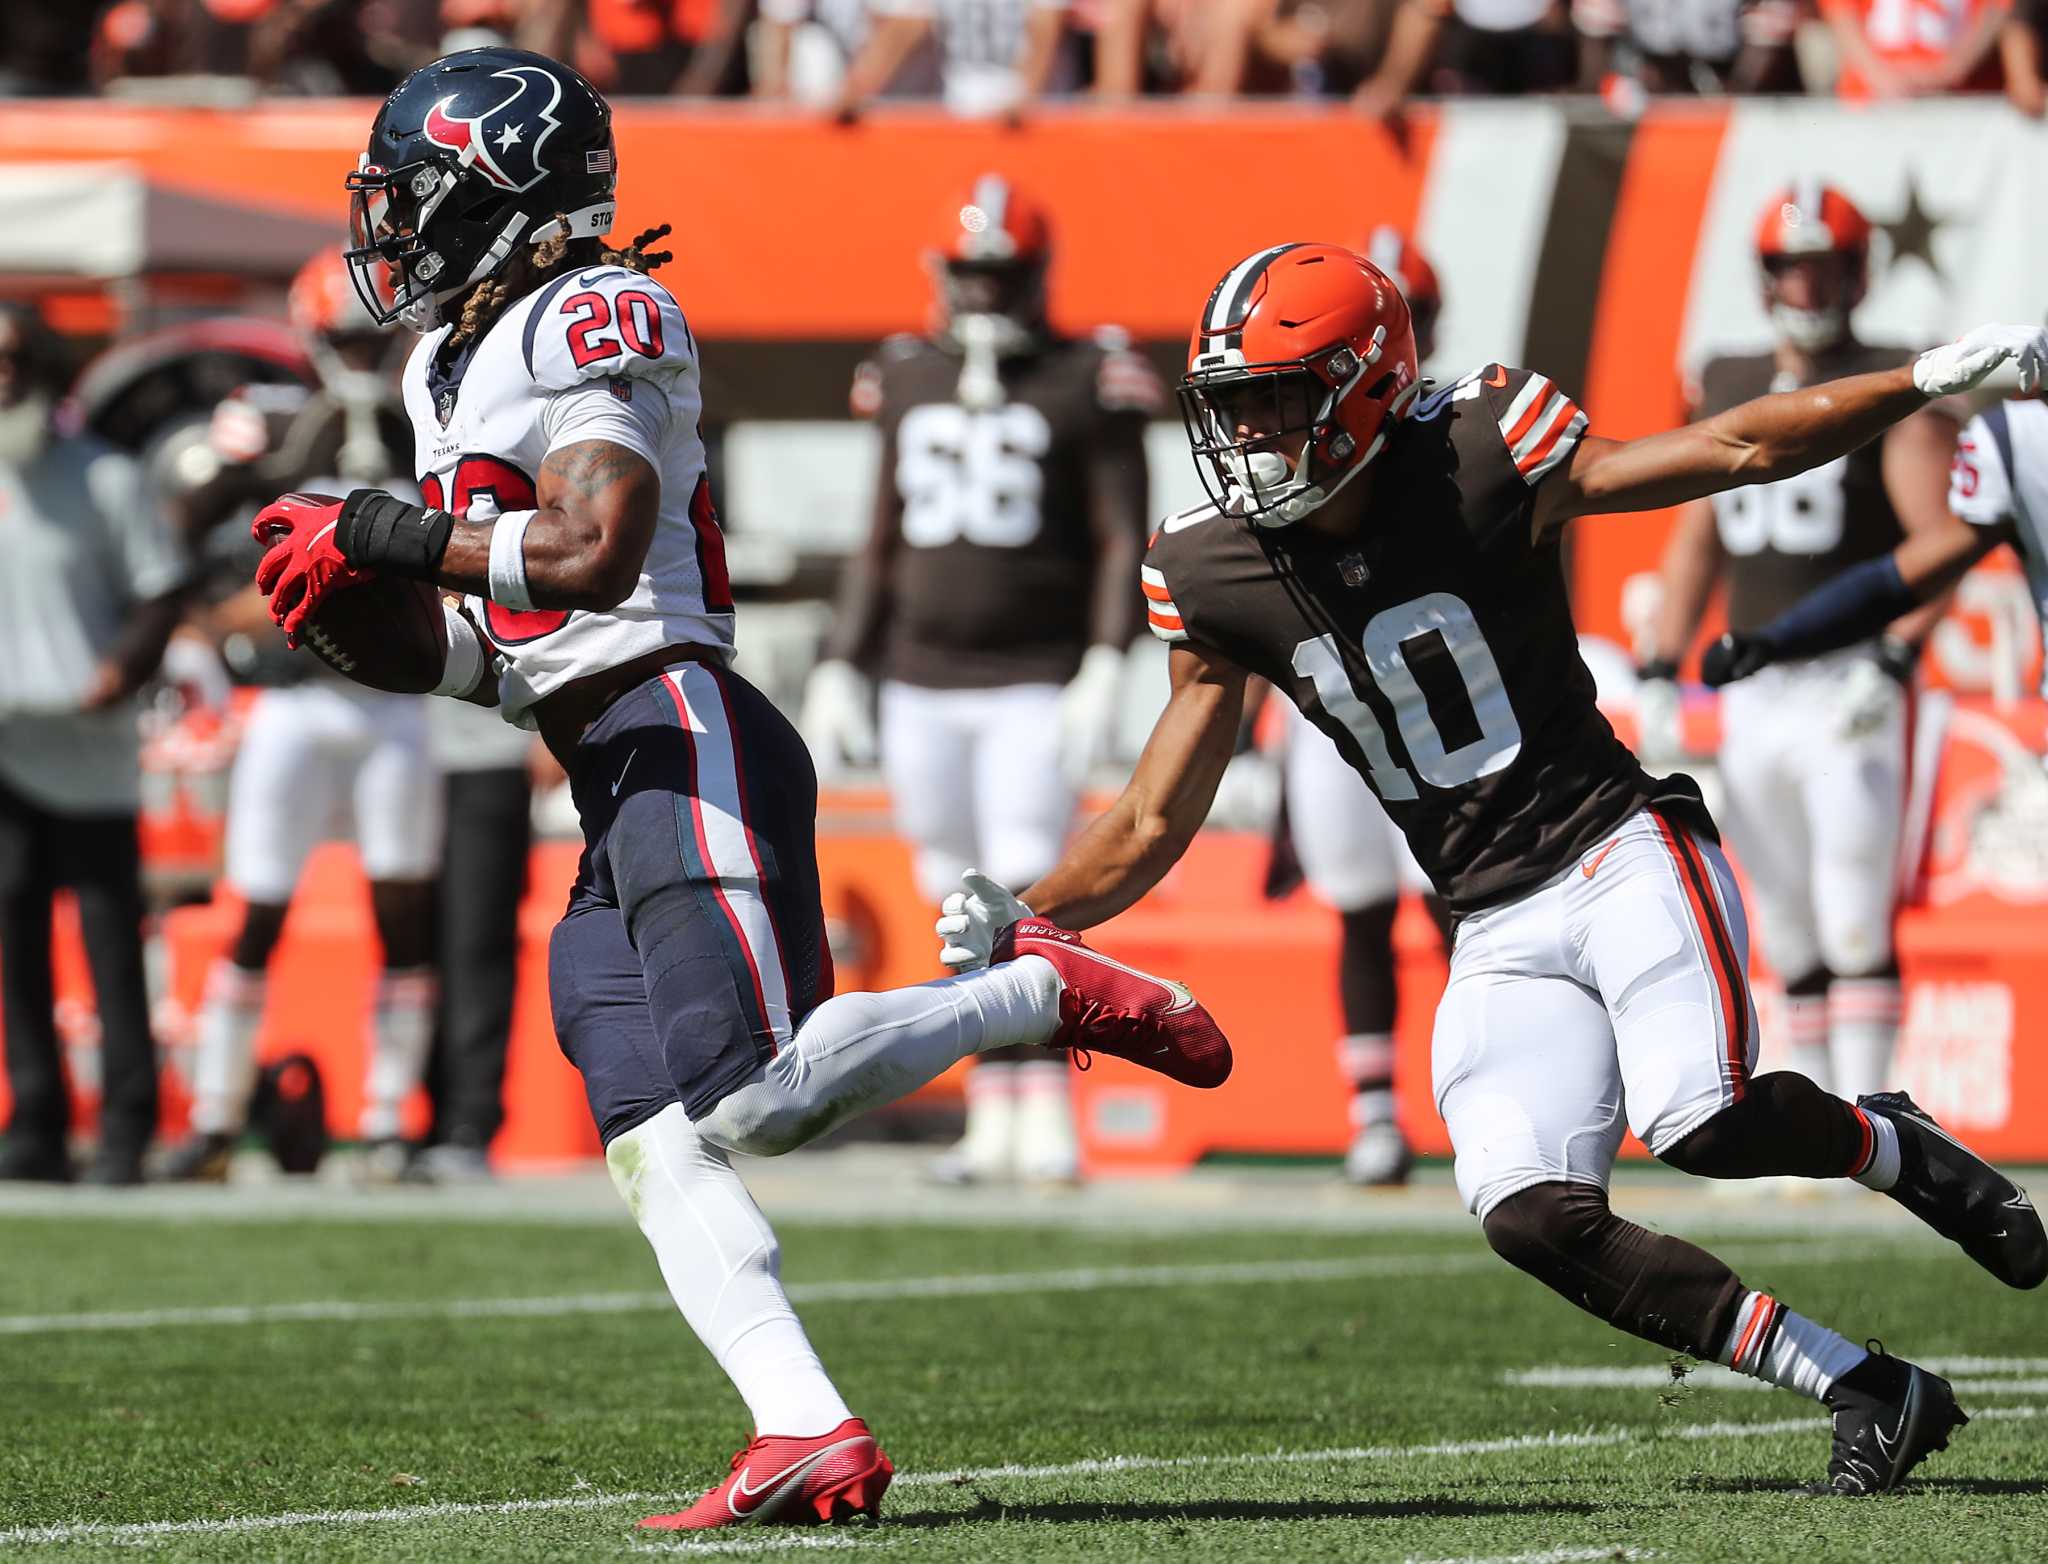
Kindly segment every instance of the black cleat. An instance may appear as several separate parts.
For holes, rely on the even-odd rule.
[[[232,1158],[239,1136],[195,1132],[166,1153],[156,1173],[159,1179],[175,1182],[226,1182]]]
[[[1885,1117],[1896,1127],[1902,1163],[1898,1182],[1885,1193],[1961,1248],[1986,1270],[2011,1287],[2030,1290],[2048,1279],[2048,1235],[2026,1192],[1945,1131],[1904,1092],[1869,1094],[1856,1099],[1859,1109]]]
[[[1832,1414],[1833,1438],[1827,1491],[1846,1497],[1869,1496],[1895,1488],[1926,1455],[1946,1449],[1950,1433],[1968,1422],[1947,1381],[1907,1361],[1885,1354],[1880,1344],[1871,1343],[1871,1355],[1832,1386],[1826,1398]]]
[[[62,1139],[47,1141],[10,1135],[0,1139],[0,1180],[13,1181],[68,1183],[74,1178],[74,1171]]]

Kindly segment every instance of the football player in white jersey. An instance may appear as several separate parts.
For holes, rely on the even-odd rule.
[[[1951,467],[1947,523],[1912,534],[1889,554],[1842,571],[1757,631],[1725,634],[1703,657],[1703,677],[1717,686],[1750,676],[1773,664],[1856,643],[1913,606],[1934,600],[2002,543],[2018,551],[2043,625],[2048,627],[2048,402],[2040,393],[1991,405],[1966,424]]]
[[[263,686],[245,726],[232,771],[226,825],[225,878],[244,903],[236,935],[208,973],[191,1066],[192,1133],[166,1157],[159,1174],[169,1180],[222,1180],[260,1094],[254,1053],[268,992],[268,972],[300,874],[344,802],[370,891],[382,962],[370,1009],[362,1110],[357,1126],[370,1178],[394,1180],[406,1164],[400,1112],[422,1078],[435,1004],[432,897],[441,844],[440,781],[429,755],[425,700],[351,685],[305,653],[282,653],[251,638],[264,612],[247,582],[248,536],[241,534],[222,562],[243,588],[215,610],[210,619],[238,680]],[[390,333],[362,311],[338,246],[311,258],[294,281],[288,305],[321,380],[318,390],[276,384],[246,388],[217,408],[208,435],[222,470],[186,501],[213,539],[281,483],[315,489],[365,483],[410,490],[412,437],[393,397]]]
[[[986,1048],[1039,1044],[1113,1052],[1192,1084],[1215,1085],[1228,1073],[1228,1044],[1187,990],[1104,959],[1042,919],[1007,928],[988,971],[888,993],[832,996],[815,855],[816,771],[793,727],[732,668],[735,618],[701,442],[698,346],[675,299],[645,272],[667,256],[602,245],[615,213],[615,155],[608,105],[578,73],[542,56],[496,47],[453,54],[410,75],[379,110],[353,191],[356,277],[366,304],[425,333],[404,375],[428,506],[361,489],[339,502],[286,495],[257,517],[257,535],[274,541],[257,575],[288,638],[302,634],[326,595],[365,572],[430,582],[453,594],[441,693],[493,705],[539,732],[567,769],[587,842],[575,889],[551,942],[551,1002],[560,1045],[582,1074],[613,1178],[651,1244],[676,1303],[749,1405],[757,1432],[726,1478],[689,1510],[643,1523],[663,1530],[874,1515],[893,1468],[822,1368],[781,1286],[779,1244],[728,1159],[785,1152]]]

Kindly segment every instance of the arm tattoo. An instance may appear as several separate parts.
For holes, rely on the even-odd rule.
[[[591,440],[568,446],[549,455],[542,465],[542,474],[570,486],[579,498],[587,501],[594,498],[645,461],[639,455],[609,441]]]

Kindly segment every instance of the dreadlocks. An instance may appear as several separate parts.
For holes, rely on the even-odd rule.
[[[598,264],[617,265],[639,273],[648,273],[675,259],[671,251],[651,251],[647,248],[672,232],[671,225],[663,224],[640,233],[622,249],[605,248],[598,239],[568,239],[566,218],[560,219],[563,232],[533,247],[523,263],[531,269],[531,280],[519,290],[521,295],[565,269]],[[465,297],[460,318],[445,347],[454,348],[479,337],[514,296],[509,274],[477,284]],[[517,264],[506,271],[516,273]]]

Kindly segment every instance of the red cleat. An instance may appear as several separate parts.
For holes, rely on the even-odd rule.
[[[692,1530],[760,1523],[799,1525],[835,1524],[860,1518],[879,1519],[882,1497],[894,1474],[894,1467],[863,1421],[854,1417],[824,1435],[805,1438],[758,1436],[732,1458],[731,1475],[685,1511],[642,1519],[639,1529]]]
[[[1144,973],[1089,948],[1078,935],[1042,919],[1026,918],[999,934],[991,956],[992,963],[1027,955],[1040,955],[1053,965],[1061,977],[1060,1028],[1045,1046],[1069,1049],[1084,1069],[1090,1052],[1099,1052],[1128,1060],[1190,1086],[1212,1088],[1223,1084],[1233,1067],[1230,1045],[1212,1018],[1184,985]]]

